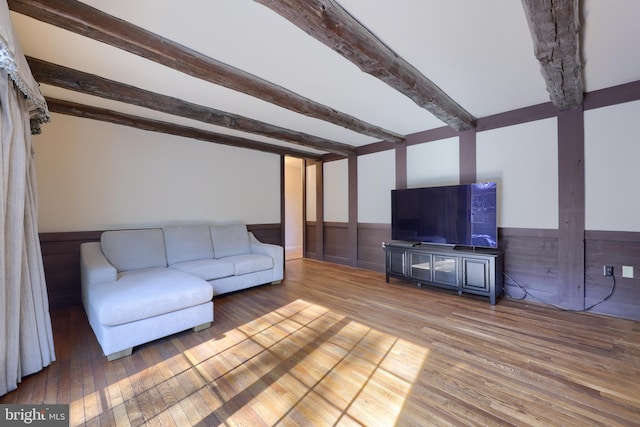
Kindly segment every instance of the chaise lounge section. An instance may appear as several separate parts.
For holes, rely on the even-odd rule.
[[[268,283],[280,283],[283,277],[284,253],[282,246],[262,243],[241,224],[211,225],[202,224],[169,226],[162,228],[108,231],[103,233],[100,241],[81,244],[81,273],[82,301],[91,326],[107,358],[113,360],[131,354],[133,347],[191,328],[197,331],[208,327],[214,319],[213,296]]]

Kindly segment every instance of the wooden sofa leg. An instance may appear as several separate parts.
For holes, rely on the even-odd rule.
[[[127,349],[107,355],[107,357],[108,361],[112,361],[128,356],[132,354],[132,347]]]
[[[271,282],[271,284],[276,285],[281,284],[282,282],[282,280],[279,280]]]
[[[211,326],[211,322],[207,322],[207,323],[202,324],[194,327],[192,328],[194,332],[198,332],[208,328]]]

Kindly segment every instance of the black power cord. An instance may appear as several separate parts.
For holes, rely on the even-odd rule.
[[[596,306],[608,300],[614,293],[616,284],[615,277],[613,274],[610,276],[612,280],[612,285],[609,293],[606,297],[599,301],[587,307],[582,310],[577,310],[569,309],[552,304],[542,300],[534,295],[516,280],[507,273],[505,271],[503,275],[524,292],[523,296],[518,298],[512,297],[507,290],[506,286],[503,286],[503,290],[505,294],[508,298],[513,300],[520,301],[526,299],[528,295],[533,299],[541,303],[552,306],[557,309],[565,311],[580,312],[585,312],[590,310]]]

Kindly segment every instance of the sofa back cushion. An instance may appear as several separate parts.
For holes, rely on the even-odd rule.
[[[233,223],[234,224],[214,225],[210,227],[214,250],[215,258],[220,258],[224,257],[251,253],[251,245],[248,232],[245,224]]]
[[[159,267],[166,267],[167,263],[163,233],[162,229],[143,229],[141,230],[123,230],[107,231],[102,234],[101,239],[101,245],[103,253],[112,265],[120,272],[141,269]]]
[[[166,247],[167,262],[170,265],[181,262],[204,259],[213,259],[214,253],[209,225],[191,225],[169,226],[163,228]]]

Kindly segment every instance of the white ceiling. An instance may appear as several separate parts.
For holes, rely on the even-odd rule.
[[[362,72],[350,62],[269,9],[251,0],[192,0],[185,2],[162,0],[85,0],[87,4],[221,61],[291,90],[305,97],[399,134],[409,134],[443,126],[442,122],[401,94],[375,78]],[[538,63],[534,56],[531,38],[521,2],[514,0],[337,0],[340,4],[393,50],[418,69],[465,109],[478,118],[549,101]],[[377,140],[331,124],[289,111],[244,94],[200,80],[124,51],[12,12],[14,29],[26,55],[199,104],[355,146],[367,145]],[[640,0],[584,0],[581,4],[583,32],[581,38],[586,92],[640,80]],[[47,96],[243,137],[317,153],[321,152],[260,136],[252,135],[42,84],[42,92]]]

